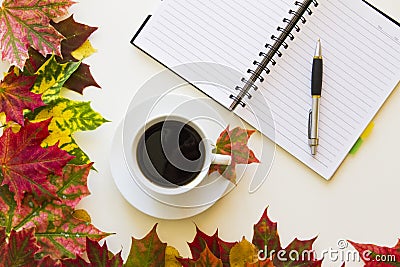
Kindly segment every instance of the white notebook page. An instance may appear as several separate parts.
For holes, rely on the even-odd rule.
[[[294,33],[295,41],[287,41],[290,47],[286,50],[282,49],[283,57],[273,57],[279,63],[271,68],[271,73],[265,76],[265,83],[258,84],[259,89],[247,103],[246,108],[238,107],[234,112],[269,137],[275,136],[276,143],[325,178],[330,179],[363,131],[397,84],[400,77],[400,28],[360,0],[353,1],[339,0],[319,0],[319,6],[315,8],[312,16],[306,16],[308,22],[302,26],[300,33]],[[166,0],[154,15],[135,41],[137,46],[170,68],[180,64],[195,62],[213,62],[226,65],[239,70],[245,78],[249,68],[254,69],[253,60],[261,60],[258,55],[260,51],[266,51],[264,44],[271,41],[269,37],[273,34],[277,35],[276,27],[284,25],[283,18],[289,18],[288,9],[296,9],[292,1],[240,0],[198,1]],[[324,78],[321,105],[320,128],[320,144],[316,157],[310,156],[307,136],[308,114],[311,104],[310,90],[311,64],[317,38],[321,38],[324,58]],[[228,90],[217,89],[210,85],[197,86],[227,108],[230,104],[229,94],[236,94],[234,85],[241,85],[241,77],[230,77],[232,81],[221,80]],[[213,69],[196,69],[206,77],[210,75],[219,76]],[[265,118],[269,117],[269,110],[265,103],[271,107],[276,129]]]

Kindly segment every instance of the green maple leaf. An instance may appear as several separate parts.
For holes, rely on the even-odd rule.
[[[227,155],[231,155],[232,159],[231,164],[227,166],[223,165],[210,165],[209,175],[210,174],[216,171],[220,173],[224,177],[234,183],[236,183],[236,164],[246,164],[259,163],[259,161],[256,157],[253,151],[249,149],[247,145],[248,141],[251,136],[255,131],[253,130],[247,130],[237,127],[231,131],[228,126],[221,134],[218,139],[216,145],[215,153],[220,154]]]
[[[144,267],[157,267],[165,265],[165,258],[166,244],[161,242],[157,235],[156,230],[157,225],[155,225],[149,234],[142,239],[136,239],[132,237],[132,241],[131,248],[128,258],[124,266],[127,267],[135,267],[139,266]]]
[[[0,9],[0,49],[2,53],[2,60],[8,61],[12,64],[22,69],[28,56],[28,50],[30,46],[38,51],[43,55],[52,54],[61,55],[61,41],[65,38],[50,25],[50,20],[67,14],[67,9],[74,3],[70,0],[14,0],[4,0]]]
[[[32,93],[41,94],[43,102],[47,104],[54,100],[58,98],[61,90],[64,84],[70,77],[78,68],[81,62],[70,62],[62,64],[59,64],[56,60],[55,56],[53,54],[36,72],[37,78],[35,83],[32,89]]]
[[[50,175],[49,180],[56,189],[56,193],[55,197],[45,196],[41,197],[35,194],[26,194],[22,201],[22,206],[18,208],[12,192],[5,186],[0,186],[0,226],[6,227],[6,232],[17,231],[34,227],[36,230],[35,235],[40,249],[36,255],[39,259],[48,255],[56,259],[64,257],[71,258],[75,258],[75,255],[80,255],[85,251],[86,237],[98,241],[109,235],[100,231],[92,225],[89,220],[83,220],[83,216],[77,216],[74,209],[81,199],[89,194],[87,187],[87,177],[92,165],[88,164],[83,166],[67,165],[63,170],[63,176]]]
[[[51,102],[46,106],[38,108],[32,113],[27,115],[28,118],[33,121],[41,121],[51,119],[49,126],[50,136],[42,143],[46,146],[51,146],[57,144],[62,149],[72,155],[76,156],[72,162],[75,164],[85,164],[90,162],[90,160],[86,154],[78,147],[73,138],[75,132],[95,130],[104,123],[108,121],[92,109],[89,102],[74,101],[64,98],[59,97],[59,98]]]
[[[17,75],[12,71],[5,76],[4,80],[0,82],[0,112],[5,112],[7,121],[12,121],[16,122],[21,125],[25,124],[24,123],[23,110],[26,109],[33,110],[38,107],[43,106],[44,104],[41,99],[40,95],[30,92],[31,88],[35,82],[36,77],[32,76]]]

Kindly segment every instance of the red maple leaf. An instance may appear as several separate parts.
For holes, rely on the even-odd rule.
[[[361,244],[349,241],[358,252],[360,254],[361,258],[365,263],[364,267],[384,267],[399,266],[400,262],[400,241],[392,248],[374,245],[372,244]]]
[[[35,94],[30,91],[36,79],[36,76],[26,76],[22,75],[18,76],[12,71],[5,76],[4,80],[0,82],[0,112],[5,112],[7,121],[14,121],[21,125],[24,125],[23,109],[29,109],[33,111],[35,108],[43,106],[44,104],[39,94]]]
[[[227,166],[221,165],[211,165],[209,172],[210,174],[217,171],[224,177],[234,183],[236,183],[236,164],[247,164],[258,163],[260,162],[256,157],[253,151],[249,149],[247,145],[250,137],[256,131],[252,130],[247,130],[237,127],[230,131],[229,125],[221,134],[217,141],[215,153],[219,154],[228,155],[232,155],[232,160],[231,164]]]
[[[34,255],[38,251],[39,247],[36,243],[36,239],[34,235],[34,228],[27,229],[17,232],[13,230],[10,234],[8,242],[6,242],[5,237],[2,241],[0,247],[1,258],[0,259],[0,266],[35,266],[35,262]],[[3,227],[0,231],[0,236],[5,236],[5,230]]]
[[[99,246],[98,242],[92,241],[88,238],[86,240],[86,247],[87,255],[89,260],[89,264],[85,260],[78,256],[76,259],[67,259],[62,262],[64,267],[74,267],[78,266],[95,267],[103,266],[104,267],[123,267],[123,262],[120,251],[117,255],[113,255],[108,250],[106,241],[103,246]]]
[[[259,255],[267,259],[272,258],[273,266],[279,267],[288,266],[297,266],[320,267],[322,263],[322,260],[317,260],[313,252],[313,244],[316,238],[302,241],[296,238],[287,247],[283,249],[280,242],[280,238],[277,229],[277,223],[271,221],[268,216],[268,209],[266,209],[263,214],[259,222],[254,227],[253,243],[258,249],[263,250],[263,253],[269,253],[266,255]],[[290,257],[290,253],[294,253],[300,257]],[[265,261],[266,266],[270,266],[271,262]],[[277,253],[281,257],[276,257]],[[274,253],[270,252],[274,251]]]
[[[193,259],[196,261],[207,246],[211,252],[217,257],[221,259],[223,266],[229,266],[229,257],[230,251],[233,246],[237,244],[237,242],[227,242],[220,239],[218,235],[218,229],[211,237],[203,232],[196,226],[196,235],[191,243],[188,243]],[[180,259],[180,261],[184,266],[188,266],[191,260],[189,259]]]
[[[38,123],[34,123],[26,122],[24,127],[17,133],[13,133],[11,129],[6,129],[0,139],[0,168],[2,177],[0,177],[1,185],[8,185],[11,192],[15,193],[14,198],[19,208],[25,193],[26,192],[40,194],[55,195],[56,188],[50,182],[47,176],[53,174],[61,176],[63,167],[74,157],[57,147],[57,145],[46,148],[41,147],[42,141],[49,135],[48,128],[50,120]]]

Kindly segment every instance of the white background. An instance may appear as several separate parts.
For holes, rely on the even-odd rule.
[[[109,1],[85,0],[73,6],[71,10],[76,20],[100,28],[91,38],[92,44],[98,49],[98,53],[85,61],[91,65],[94,77],[103,89],[90,88],[85,90],[84,97],[72,96],[77,99],[92,100],[92,107],[112,122],[104,125],[94,132],[76,134],[77,142],[96,164],[97,172],[90,172],[89,185],[92,195],[81,201],[80,208],[86,209],[91,214],[93,223],[102,231],[117,233],[106,239],[110,249],[114,252],[123,251],[124,259],[129,252],[131,236],[141,238],[158,222],[158,233],[162,241],[177,248],[183,256],[191,256],[186,242],[191,242],[195,234],[195,224],[208,234],[213,234],[218,227],[221,238],[227,241],[239,241],[244,235],[248,240],[252,240],[253,226],[259,219],[265,208],[269,205],[269,214],[271,219],[278,222],[278,228],[283,248],[296,237],[300,239],[310,239],[318,235],[315,245],[317,253],[330,248],[337,249],[337,240],[348,239],[362,243],[371,243],[388,246],[394,246],[400,236],[400,214],[398,210],[398,198],[400,187],[400,123],[399,114],[400,100],[399,87],[394,91],[375,119],[376,126],[370,137],[366,140],[356,156],[349,156],[331,181],[327,182],[280,148],[277,149],[275,160],[267,180],[256,194],[250,195],[247,191],[248,184],[241,184],[231,193],[205,212],[192,218],[176,221],[169,221],[153,218],[143,214],[128,204],[122,197],[114,184],[108,163],[111,149],[111,141],[117,125],[123,117],[131,99],[144,82],[164,68],[132,46],[129,41],[145,19],[157,6],[160,0],[131,0]],[[400,0],[370,1],[396,19],[400,21]],[[326,261],[324,266],[340,266],[341,262],[334,263]],[[363,266],[359,263],[350,263],[346,266]],[[1,69],[6,70],[4,63]]]

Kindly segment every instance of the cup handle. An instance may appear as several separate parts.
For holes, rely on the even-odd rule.
[[[212,164],[221,165],[230,165],[232,160],[230,155],[214,154],[212,154],[212,156],[211,160]]]

